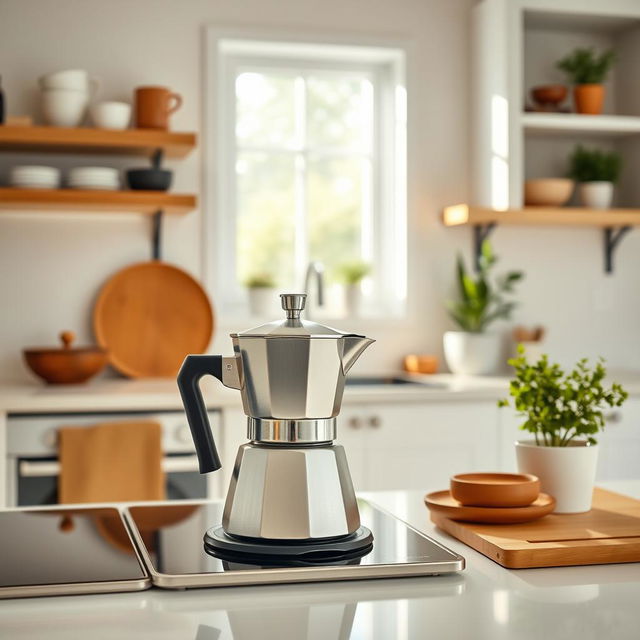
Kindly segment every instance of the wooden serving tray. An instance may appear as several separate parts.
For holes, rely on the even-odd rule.
[[[640,561],[640,501],[626,496],[595,488],[592,511],[581,514],[551,514],[539,520],[523,524],[502,525],[456,522],[431,511],[431,520],[441,529],[503,566],[509,568],[527,568],[636,562]]]

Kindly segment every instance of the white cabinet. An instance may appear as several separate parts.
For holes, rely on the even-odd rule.
[[[600,448],[597,475],[597,481],[603,481],[625,479],[637,479],[640,475],[640,398],[633,397],[628,399],[623,407],[605,411],[606,426],[604,431],[596,436]],[[518,417],[509,409],[500,410],[500,440],[499,469],[505,471],[517,471],[514,441],[533,438],[530,434],[518,428],[524,419]]]
[[[430,490],[445,489],[452,474],[472,470],[494,470],[498,464],[497,406],[493,401],[398,403],[344,406],[338,420],[338,443],[345,447],[355,487],[358,491],[373,490],[416,489]]]

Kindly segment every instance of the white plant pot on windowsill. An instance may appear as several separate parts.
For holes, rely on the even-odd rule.
[[[485,375],[497,372],[503,360],[502,338],[501,334],[490,332],[480,333],[457,331],[449,331],[444,334],[444,353],[448,366],[452,373],[462,375]]]
[[[267,317],[273,314],[275,307],[275,301],[278,299],[276,289],[271,287],[248,287],[249,312],[252,316]]]
[[[613,200],[614,183],[606,181],[592,181],[579,184],[579,194],[581,202],[587,208],[604,210],[610,208]]]
[[[519,472],[532,474],[540,477],[541,491],[556,498],[556,513],[582,513],[590,510],[597,465],[598,449],[597,445],[590,445],[585,441],[572,441],[569,446],[555,447],[539,446],[533,441],[518,441],[515,445]]]
[[[361,282],[348,284],[344,284],[344,306],[347,317],[357,317],[360,315],[362,302],[362,297]]]

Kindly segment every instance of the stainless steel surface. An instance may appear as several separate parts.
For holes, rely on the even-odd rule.
[[[139,551],[119,509],[113,507],[74,507],[72,514],[73,529],[64,531],[59,526],[62,518],[68,516],[69,509],[57,507],[37,510],[8,510],[0,512],[0,545],[3,550],[2,569],[0,573],[0,599],[25,597],[137,591],[149,588],[152,584]],[[120,545],[126,539],[130,545],[128,551],[120,548],[114,549],[110,540],[99,533],[95,523],[106,518],[115,518],[116,522],[109,523],[109,531],[118,538]]]
[[[248,417],[248,439],[253,442],[269,443],[308,444],[326,443],[333,441],[336,437],[336,418],[312,420],[273,420]]]
[[[354,533],[360,525],[357,503],[343,447],[339,445],[300,447],[245,444],[239,448],[225,504],[222,522],[225,531],[230,535],[275,540],[320,540]]]
[[[223,383],[228,386],[226,378],[227,367],[238,376],[244,411],[247,416],[258,418],[304,420],[333,418],[339,413],[347,372],[363,352],[374,340],[360,335],[345,333],[323,325],[302,320],[297,316],[304,306],[305,294],[282,294],[281,300],[288,317],[284,320],[270,323],[245,332],[231,334],[236,358],[223,358]]]
[[[309,263],[305,276],[304,290],[306,295],[308,295],[310,290],[310,285],[313,278],[316,282],[317,298],[317,303],[318,307],[322,307],[324,304],[324,266],[321,262],[313,261]]]
[[[22,460],[19,464],[19,473],[21,477],[41,477],[58,476],[60,473],[60,463],[56,461],[32,461]],[[165,457],[161,460],[162,469],[165,473],[190,472],[198,471],[198,460],[196,455],[191,456]]]
[[[439,575],[464,570],[465,562],[463,558],[409,525],[367,501],[358,499],[363,524],[372,530],[374,537],[373,550],[359,560],[359,564],[342,564],[299,567],[264,568],[259,566],[239,565],[232,567],[204,551],[202,540],[203,531],[220,519],[221,505],[215,502],[197,503],[198,507],[187,519],[158,529],[156,550],[147,549],[135,524],[137,516],[145,521],[145,511],[154,510],[153,520],[160,522],[163,504],[125,508],[125,517],[131,524],[131,531],[138,544],[144,561],[155,585],[169,589],[291,583]]]

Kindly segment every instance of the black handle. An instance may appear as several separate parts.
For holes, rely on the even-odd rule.
[[[205,375],[211,375],[222,381],[222,355],[190,355],[185,358],[177,377],[177,381],[187,417],[199,462],[200,473],[215,471],[221,468],[221,463],[211,429],[205,404],[199,386],[200,379]]]

